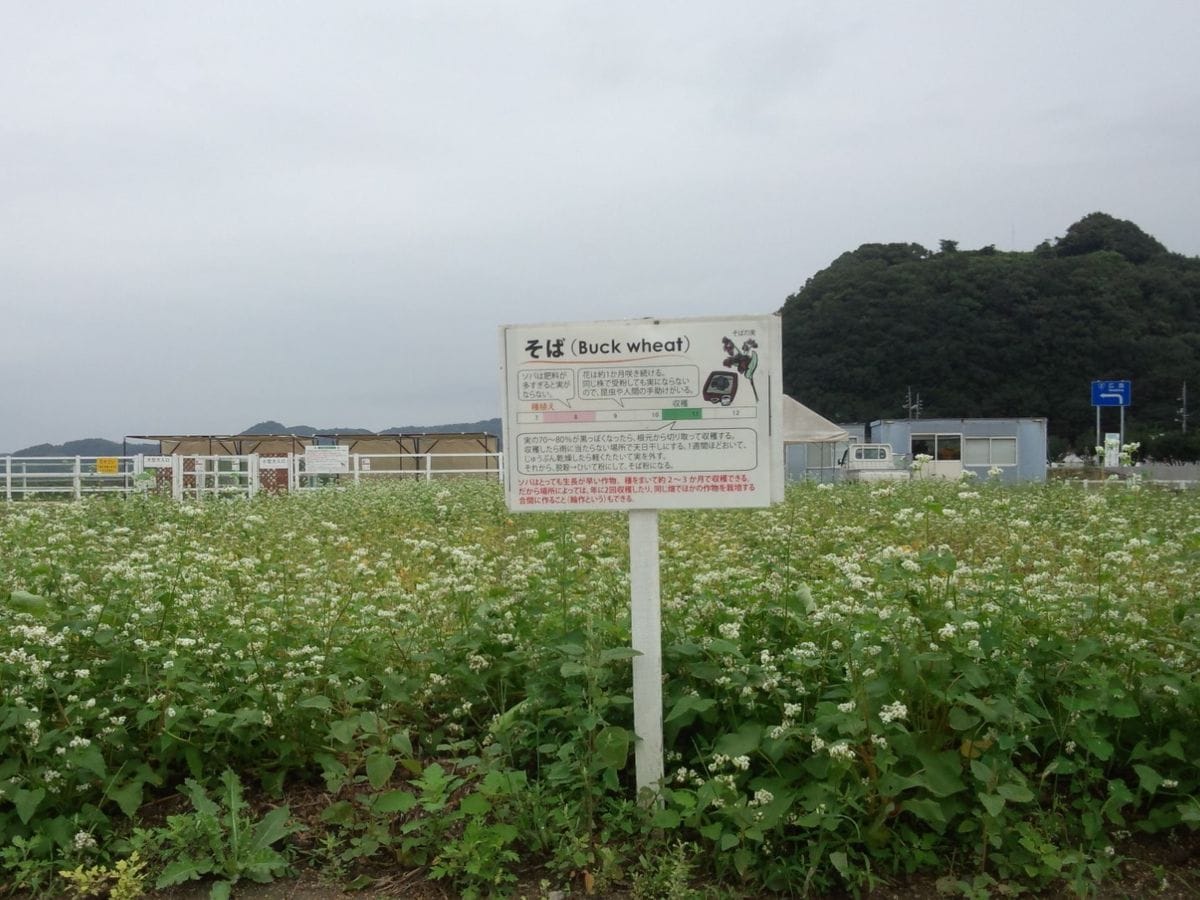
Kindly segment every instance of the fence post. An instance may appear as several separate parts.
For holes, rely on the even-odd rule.
[[[172,455],[171,460],[171,495],[173,500],[181,501],[183,497],[183,457],[179,455]]]
[[[426,479],[426,481],[432,481],[432,455],[427,452],[424,456],[424,464]]]
[[[5,469],[6,501],[12,501],[12,457],[7,455]]]
[[[358,485],[360,480],[359,472],[360,468],[360,454],[354,453],[351,458],[352,460],[353,484]]]
[[[248,496],[252,499],[256,496],[259,488],[259,457],[257,453],[247,456],[248,465],[249,491]]]
[[[81,482],[81,458],[76,455],[74,466],[73,481],[74,499],[80,500],[82,495]]]

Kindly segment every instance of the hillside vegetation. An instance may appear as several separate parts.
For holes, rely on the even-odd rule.
[[[1089,404],[1092,379],[1131,379],[1134,404],[1126,411],[1129,437],[1171,448],[1180,443],[1176,416],[1183,381],[1200,382],[1200,259],[1172,253],[1136,225],[1098,211],[1071,225],[1065,236],[1026,252],[1001,252],[990,246],[968,251],[945,239],[936,252],[917,244],[863,244],[811,278],[783,307],[785,391],[829,417],[841,422],[905,416],[906,387],[922,396],[924,416],[1040,416],[1048,418],[1053,451],[1090,448],[1095,439],[1095,409]],[[1115,431],[1116,412],[1104,427]]]

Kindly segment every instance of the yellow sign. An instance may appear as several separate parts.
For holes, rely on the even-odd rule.
[[[115,457],[99,457],[96,461],[96,465],[95,470],[97,474],[119,474],[119,459]]]

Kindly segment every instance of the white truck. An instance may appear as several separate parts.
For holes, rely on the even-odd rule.
[[[842,469],[844,479],[850,481],[868,481],[905,480],[911,477],[907,468],[899,468],[890,444],[861,443],[850,445],[841,458],[839,465]]]

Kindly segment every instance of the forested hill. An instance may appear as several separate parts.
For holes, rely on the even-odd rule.
[[[1048,417],[1052,451],[1091,448],[1095,439],[1095,409],[1089,404],[1092,379],[1131,379],[1133,404],[1126,412],[1127,434],[1133,439],[1175,440],[1181,386],[1185,379],[1200,398],[1200,259],[1173,254],[1131,222],[1094,212],[1072,225],[1063,237],[1028,252],[1001,252],[992,247],[962,251],[949,239],[935,253],[917,244],[867,244],[844,254],[810,279],[783,307],[785,391],[827,417],[844,422],[908,416],[904,406],[907,386],[923,400],[922,417],[1039,416]],[[1112,412],[1104,430],[1116,430],[1117,414]]]

